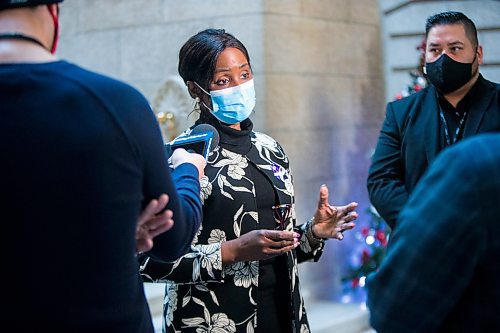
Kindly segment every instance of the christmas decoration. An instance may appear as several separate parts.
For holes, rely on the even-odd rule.
[[[424,77],[419,75],[415,70],[414,72],[410,72],[410,76],[412,77],[412,83],[410,84],[403,90],[400,93],[396,94],[395,99],[401,99],[410,95],[426,87],[427,86],[427,82],[425,78]]]
[[[349,302],[357,300],[364,301],[364,290],[356,292],[359,289],[365,287],[365,280],[368,274],[378,269],[383,258],[384,258],[389,237],[390,229],[372,205],[366,211],[371,218],[368,224],[361,227],[355,234],[357,242],[349,260],[349,264],[348,273],[342,278],[343,292],[342,302]]]
[[[425,65],[425,37],[420,44],[416,48],[419,52],[420,56],[419,57],[419,63],[417,67],[409,73],[412,79],[410,84],[409,84],[400,92],[396,94],[394,98],[398,100],[408,96],[424,88],[429,84],[423,72],[423,68]]]

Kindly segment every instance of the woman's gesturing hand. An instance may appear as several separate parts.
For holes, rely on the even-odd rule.
[[[331,206],[328,201],[329,197],[328,189],[326,185],[322,185],[320,189],[320,196],[317,209],[314,215],[311,227],[313,236],[316,238],[335,238],[340,240],[343,239],[343,231],[352,229],[356,225],[352,222],[358,217],[358,213],[355,210],[358,205],[356,202],[352,202],[344,206]]]
[[[267,259],[290,251],[297,247],[300,243],[300,234],[292,231],[270,230],[262,229],[260,230],[254,230],[242,235],[236,239],[222,243],[222,256],[224,264],[230,264],[239,261],[250,261]]]

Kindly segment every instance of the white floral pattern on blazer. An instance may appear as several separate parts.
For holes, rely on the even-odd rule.
[[[247,232],[259,228],[259,218],[256,204],[254,183],[248,176],[247,169],[250,163],[262,171],[272,184],[279,198],[280,203],[292,203],[289,226],[301,233],[301,246],[287,254],[288,272],[293,314],[292,325],[294,332],[310,332],[306,313],[300,293],[297,263],[305,261],[317,261],[323,252],[324,242],[311,247],[305,235],[304,224],[297,226],[294,208],[293,178],[290,172],[288,159],[280,145],[272,138],[262,133],[251,132],[252,149],[245,155],[237,154],[219,146],[209,156],[205,170],[205,175],[201,182],[201,196],[203,204],[203,223],[191,246],[191,251],[173,263],[158,262],[146,256],[139,257],[140,271],[145,282],[166,282],[163,332],[241,332],[250,333],[255,331],[257,320],[257,302],[256,291],[258,287],[259,261],[238,262],[223,268],[221,257],[221,243],[227,240],[234,239]]]

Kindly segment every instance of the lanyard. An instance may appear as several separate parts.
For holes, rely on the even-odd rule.
[[[448,126],[441,107],[440,108],[440,117],[443,124],[444,132],[447,147],[448,146],[457,142],[459,136],[463,130],[466,117],[467,117],[467,111],[464,111],[464,112],[455,131],[453,138],[453,140],[450,139]]]

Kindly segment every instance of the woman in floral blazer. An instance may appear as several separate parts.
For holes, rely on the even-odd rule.
[[[146,282],[166,282],[164,309],[164,332],[310,332],[300,291],[297,264],[304,261],[317,261],[321,255],[327,238],[342,238],[342,232],[354,227],[356,203],[338,207],[329,206],[327,186],[322,187],[317,211],[309,222],[296,227],[294,204],[294,193],[288,158],[279,144],[269,136],[253,131],[253,125],[248,116],[255,104],[253,80],[248,53],[239,40],[222,30],[207,29],[191,37],[181,49],[179,57],[179,73],[186,83],[190,93],[201,104],[200,117],[196,124],[207,123],[215,127],[220,135],[220,143],[209,156],[202,181],[203,223],[191,246],[191,251],[173,263],[158,262],[145,255],[139,257],[141,274]],[[190,128],[182,135],[190,134]]]

